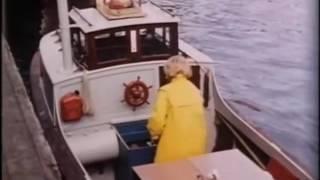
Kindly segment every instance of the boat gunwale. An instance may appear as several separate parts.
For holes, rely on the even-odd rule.
[[[311,180],[313,179],[309,173],[304,169],[303,169],[301,165],[293,161],[293,159],[275,143],[269,138],[264,134],[259,131],[252,125],[247,121],[246,121],[232,108],[231,108],[221,96],[219,91],[215,76],[213,76],[214,87],[216,89],[214,90],[216,98],[214,98],[216,110],[225,117],[225,119],[229,122],[235,127],[243,134],[266,153],[268,155],[272,158],[280,162],[284,162],[284,164],[280,163],[286,167],[290,172],[301,179],[306,179]]]
[[[75,156],[70,147],[66,141],[66,138],[60,127],[59,123],[53,123],[52,115],[50,117],[50,108],[44,105],[46,100],[45,95],[41,97],[42,91],[40,85],[41,72],[40,68],[41,64],[41,56],[39,52],[36,52],[33,57],[31,64],[30,71],[31,97],[36,114],[40,122],[41,127],[53,153],[55,158],[57,162],[57,166],[63,178],[66,178],[66,176],[73,179],[75,178],[78,180],[90,180],[79,159]],[[59,159],[61,160],[67,157],[56,158],[60,152],[64,152],[64,154],[72,154],[73,157],[68,157],[72,162],[69,161],[65,163],[60,163]],[[83,174],[73,173],[69,173],[68,169],[71,164],[75,165],[74,162],[79,166],[75,167],[79,173],[80,169]],[[60,146],[61,144],[57,147],[53,146],[59,141],[65,145]],[[75,172],[74,169],[70,170],[71,172]],[[58,133],[58,136],[55,134]]]

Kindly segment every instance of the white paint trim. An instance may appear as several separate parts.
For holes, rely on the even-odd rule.
[[[141,114],[143,115],[133,116],[126,116],[119,118],[112,118],[110,122],[113,124],[116,123],[130,122],[140,120],[148,120],[151,116],[151,114]]]
[[[137,31],[136,30],[132,30],[130,31],[130,35],[131,39],[130,37],[131,43],[131,53],[136,53],[137,51]]]

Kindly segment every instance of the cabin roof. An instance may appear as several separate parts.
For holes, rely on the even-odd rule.
[[[179,22],[179,17],[174,17],[148,2],[149,3],[142,4],[142,10],[146,15],[143,17],[132,18],[113,20],[109,20],[105,17],[95,8],[88,8],[79,10],[81,17],[73,8],[70,12],[69,15],[74,22],[81,28],[84,33],[88,33],[97,31],[107,29],[126,26],[137,25],[149,24],[162,23],[175,23]],[[87,23],[90,22],[91,26]]]

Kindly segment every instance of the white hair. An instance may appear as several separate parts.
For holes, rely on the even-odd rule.
[[[186,76],[188,78],[192,77],[192,73],[191,68],[187,59],[180,55],[177,55],[170,57],[166,63],[165,62],[164,70],[167,77],[168,78],[172,78],[176,76],[178,74],[182,74]]]

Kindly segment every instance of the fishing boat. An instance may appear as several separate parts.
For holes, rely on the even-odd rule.
[[[96,6],[80,9],[74,6],[69,9],[67,1],[58,0],[58,7],[60,28],[43,36],[40,42],[39,50],[34,56],[31,67],[30,75],[32,98],[35,109],[46,138],[53,152],[63,180],[96,180],[103,179],[130,180],[137,178],[132,170],[132,166],[152,163],[155,151],[157,145],[151,141],[146,126],[159,87],[168,83],[165,76],[163,66],[169,57],[180,54],[188,58],[192,66],[192,76],[190,80],[199,88],[203,96],[208,122],[209,139],[208,146],[208,152],[218,152],[233,149],[238,149],[264,171],[269,172],[274,179],[281,180],[312,179],[308,172],[269,139],[238,115],[220,95],[214,72],[214,61],[209,57],[179,38],[178,30],[179,18],[166,8],[151,1],[131,1],[122,7],[112,1],[96,0]]]

